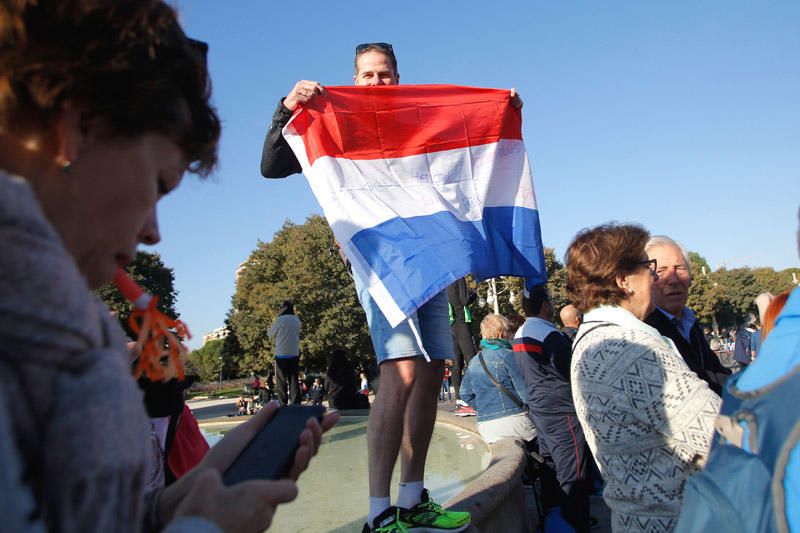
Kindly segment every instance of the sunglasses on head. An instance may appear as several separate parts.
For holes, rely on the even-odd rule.
[[[203,58],[207,58],[208,48],[208,43],[187,37],[187,39],[191,47],[200,54]]]
[[[369,43],[363,43],[356,46],[356,56],[372,48],[376,48],[383,52],[394,55],[392,45],[388,43],[384,42],[373,42]]]

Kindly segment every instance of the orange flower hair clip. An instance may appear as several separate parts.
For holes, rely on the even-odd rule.
[[[180,338],[192,338],[183,321],[168,317],[157,309],[158,297],[146,293],[123,269],[118,269],[114,278],[114,283],[123,295],[134,307],[129,319],[129,326],[137,336],[137,341],[143,348],[133,373],[137,379],[144,373],[151,381],[165,381],[175,376],[180,380],[185,378],[183,360],[188,352]]]

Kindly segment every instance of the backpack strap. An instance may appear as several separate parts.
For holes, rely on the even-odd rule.
[[[622,327],[617,324],[611,322],[595,321],[587,321],[582,324],[596,324],[591,327],[580,336],[576,338],[572,345],[571,354],[574,354],[575,349],[580,342],[584,338],[593,331],[604,327],[613,326]]]
[[[492,375],[487,366],[483,357],[482,350],[477,354],[483,369],[489,378],[497,388],[507,395],[516,405],[526,413],[529,411],[528,405],[517,396],[496,380],[496,378]]]

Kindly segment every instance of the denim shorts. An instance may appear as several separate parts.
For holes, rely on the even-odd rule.
[[[377,304],[370,295],[366,286],[354,272],[354,280],[359,300],[366,314],[373,346],[379,366],[384,360],[418,356],[422,356],[422,352],[407,320],[396,327],[392,328]],[[449,321],[449,308],[445,289],[427,302],[408,318],[415,324],[429,357],[437,360],[453,359],[453,349],[451,329]]]

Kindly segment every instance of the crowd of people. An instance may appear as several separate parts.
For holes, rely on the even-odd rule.
[[[186,170],[204,177],[215,168],[221,123],[211,103],[205,44],[185,35],[172,8],[161,0],[98,0],[90,3],[43,0],[0,3],[0,272],[0,480],[4,531],[262,531],[269,527],[277,506],[297,497],[297,481],[338,416],[308,419],[286,480],[253,480],[226,487],[220,476],[280,407],[272,401],[214,445],[183,461],[164,459],[166,442],[192,427],[183,402],[183,385],[136,384],[131,368],[138,347],[129,345],[114,318],[93,292],[132,260],[137,245],[160,242],[155,204],[177,186]],[[544,285],[523,295],[524,320],[517,324],[497,314],[484,319],[477,347],[471,332],[471,295],[462,279],[426,302],[404,323],[392,328],[356,272],[352,278],[369,327],[381,380],[368,420],[369,503],[364,532],[465,531],[472,515],[436,504],[425,485],[425,465],[438,405],[448,359],[458,410],[474,409],[480,434],[490,443],[509,438],[521,440],[542,462],[543,499],[549,522],[585,532],[592,526],[588,503],[596,463],[616,531],[695,531],[740,525],[749,531],[800,531],[800,447],[796,401],[800,374],[800,293],[782,294],[766,303],[760,332],[750,323],[737,333],[733,349],[736,367],[723,365],[686,303],[692,275],[685,248],[666,236],[651,237],[641,226],[608,224],[580,231],[567,250],[567,294],[573,305],[560,311],[565,329],[554,326],[552,300]],[[320,83],[301,79],[279,103],[264,143],[260,172],[267,178],[283,178],[302,170],[281,132],[295,110],[326,91]],[[300,322],[291,301],[284,301],[268,333],[274,345],[277,396],[286,405],[300,402],[299,349]],[[320,404],[324,394],[336,410],[365,406],[367,389],[343,351],[334,353],[325,377],[309,386],[310,401]],[[368,42],[356,48],[353,80],[359,86],[399,84],[400,76],[392,45]],[[391,474],[399,457],[401,467],[397,500],[390,500]],[[511,89],[508,101],[519,110],[523,100]]]
[[[680,243],[664,235],[652,237],[637,225],[605,225],[579,232],[567,252],[568,296],[572,302],[558,311],[562,326],[555,327],[553,302],[545,286],[534,287],[521,298],[525,318],[488,315],[481,323],[478,343],[469,326],[457,334],[458,325],[472,322],[469,306],[476,300],[462,278],[448,289],[448,295],[466,294],[452,299],[449,312],[454,353],[463,348],[462,376],[456,376],[456,366],[445,365],[438,399],[444,402],[453,391],[458,399],[455,415],[477,415],[477,430],[489,445],[503,439],[517,439],[543,464],[527,465],[526,474],[540,478],[544,531],[587,531],[597,522],[589,513],[589,496],[599,484],[612,514],[614,531],[671,531],[678,527],[684,486],[692,474],[700,471],[708,459],[726,380],[745,366],[728,358],[728,350],[711,348],[714,338],[709,328],[701,325],[687,304],[692,277],[688,253]],[[791,293],[787,291],[774,298],[769,293],[757,297],[760,329],[747,322],[733,337],[730,353],[743,346],[752,354],[748,364],[759,357],[753,333],[758,331],[763,343]],[[356,396],[357,374],[341,349],[334,354],[326,380],[347,384],[349,398]],[[354,404],[331,399],[330,405],[351,410]],[[365,387],[367,374],[361,373],[361,392]],[[453,319],[455,315],[467,317],[463,323]]]
[[[665,235],[651,237],[642,226],[609,224],[583,230],[573,240],[566,255],[568,299],[572,302],[559,312],[564,325],[560,331],[552,324],[553,310],[547,290],[541,285],[526,293],[521,302],[527,318],[512,339],[514,359],[492,345],[501,330],[491,326],[503,317],[488,315],[481,327],[481,350],[466,368],[461,394],[477,410],[479,430],[487,442],[497,442],[499,426],[502,437],[518,439],[541,453],[542,501],[545,508],[544,529],[560,531],[561,518],[570,525],[567,530],[588,531],[594,522],[589,515],[589,496],[599,474],[605,502],[611,510],[613,531],[704,531],[737,523],[749,525],[741,531],[796,530],[800,516],[798,509],[797,414],[773,411],[782,397],[798,391],[798,328],[789,302],[797,303],[798,291],[758,296],[761,330],[748,321],[736,334],[733,349],[749,355],[728,369],[725,350],[712,350],[706,333],[687,303],[692,276],[688,254],[681,244]],[[761,501],[757,505],[737,491],[736,483],[756,483]],[[778,318],[784,337],[766,345]],[[521,414],[528,413],[532,427],[519,424]],[[514,405],[514,397],[522,397],[527,404],[521,408]],[[757,331],[764,351],[752,344]],[[482,360],[491,356],[492,367]],[[748,402],[753,413],[741,407]]]

